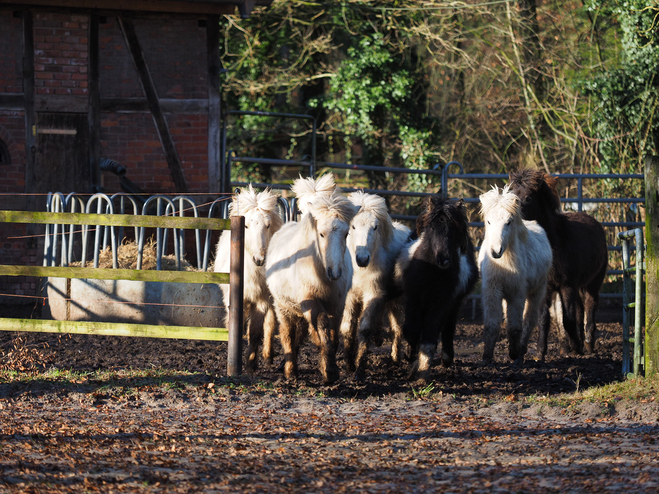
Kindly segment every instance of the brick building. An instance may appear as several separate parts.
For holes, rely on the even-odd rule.
[[[0,0],[0,209],[44,210],[46,192],[52,191],[90,193],[100,191],[112,193],[121,191],[118,175],[100,171],[99,165],[104,158],[125,165],[129,179],[147,193],[219,193],[220,113],[219,16],[237,11],[247,16],[255,5],[269,5],[272,0],[59,0],[31,0],[19,2]],[[3,224],[0,234],[0,264],[38,263],[41,256],[39,237],[25,238],[31,227]],[[0,278],[0,299],[3,293],[35,293],[35,280]]]

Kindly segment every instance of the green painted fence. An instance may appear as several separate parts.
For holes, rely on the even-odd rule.
[[[242,298],[243,286],[244,218],[237,216],[230,220],[210,218],[109,214],[61,213],[16,211],[0,211],[0,223],[81,225],[163,228],[220,230],[231,230],[231,273],[118,269],[107,269],[83,267],[24,266],[14,265],[0,265],[0,276],[57,277],[61,278],[123,280],[154,282],[200,283],[227,283],[231,285],[232,300],[229,315],[229,328],[157,325],[82,321],[62,321],[31,319],[0,318],[0,330],[13,331],[65,333],[97,335],[229,341],[228,375],[236,375],[241,373],[241,348],[243,317]],[[234,300],[238,302],[234,308]]]

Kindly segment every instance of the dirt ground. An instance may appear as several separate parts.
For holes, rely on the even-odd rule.
[[[390,361],[388,344],[374,350],[365,382],[355,382],[346,374],[334,385],[324,387],[315,364],[315,350],[307,344],[300,360],[300,378],[290,383],[277,368],[261,368],[255,376],[226,378],[226,344],[210,342],[38,334],[23,335],[25,346],[38,350],[45,367],[79,371],[110,370],[103,379],[81,375],[73,381],[49,378],[0,381],[0,492],[354,492],[532,492],[659,491],[659,448],[654,444],[659,430],[659,408],[654,400],[635,401],[583,402],[576,406],[551,406],[540,399],[621,380],[621,327],[618,309],[603,309],[598,316],[600,337],[594,356],[560,356],[555,334],[551,336],[548,358],[544,363],[536,362],[533,343],[522,369],[507,362],[505,341],[498,344],[495,366],[480,366],[482,324],[477,321],[461,320],[456,337],[456,365],[446,370],[435,364],[427,383],[408,382],[406,366],[397,367]],[[29,308],[4,308],[2,316],[29,317]],[[1,333],[0,350],[9,349],[17,333]]]

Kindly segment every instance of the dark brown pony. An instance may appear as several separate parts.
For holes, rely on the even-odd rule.
[[[454,357],[454,337],[461,303],[472,289],[478,278],[478,270],[474,256],[474,248],[468,232],[468,219],[463,201],[444,200],[438,195],[426,199],[424,211],[417,219],[417,231],[420,237],[403,249],[397,261],[396,271],[402,278],[401,282],[405,296],[405,321],[403,327],[403,335],[410,345],[412,358],[416,359],[411,370],[410,377],[417,373],[423,378],[429,369],[440,335],[442,342],[442,364],[447,367],[452,365]]]
[[[541,171],[526,169],[510,173],[510,189],[521,199],[523,219],[537,221],[545,230],[553,251],[553,264],[549,276],[546,303],[541,313],[538,349],[543,360],[547,351],[547,341],[550,323],[549,310],[556,292],[560,295],[563,317],[562,324],[569,339],[569,347],[562,350],[592,353],[595,347],[596,337],[595,315],[599,301],[599,291],[607,271],[608,251],[604,229],[599,222],[587,214],[580,212],[562,213],[556,186],[557,179]]]

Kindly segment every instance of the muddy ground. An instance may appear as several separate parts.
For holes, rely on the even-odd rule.
[[[659,408],[654,400],[632,401],[622,398],[605,402],[587,401],[574,406],[551,404],[545,399],[621,379],[621,330],[619,310],[606,308],[598,314],[600,334],[597,352],[590,356],[561,356],[553,334],[546,362],[536,363],[534,343],[521,370],[507,362],[505,342],[499,342],[496,365],[480,366],[482,324],[468,319],[461,320],[456,337],[456,365],[446,370],[435,364],[427,383],[407,381],[407,368],[392,365],[387,344],[374,350],[367,379],[358,383],[345,374],[335,385],[324,386],[315,365],[315,350],[307,345],[301,358],[299,379],[288,382],[276,368],[261,368],[256,375],[230,379],[226,377],[226,343],[38,334],[22,335],[25,348],[38,350],[40,362],[48,368],[88,371],[102,369],[115,371],[98,378],[80,375],[72,381],[53,376],[0,382],[0,491],[17,492],[357,492],[530,492],[602,492],[656,492],[659,488],[659,448],[654,444],[659,430]],[[17,334],[1,333],[0,348],[7,353]],[[25,316],[26,308],[5,309],[3,316]],[[142,374],[126,373],[125,369],[143,370]]]

